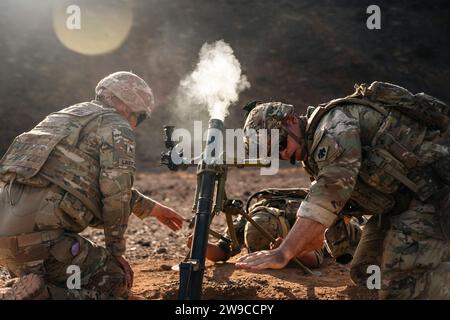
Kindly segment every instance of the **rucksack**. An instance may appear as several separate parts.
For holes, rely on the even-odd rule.
[[[439,130],[441,134],[447,131],[449,123],[450,113],[450,107],[446,104],[436,98],[424,93],[413,94],[405,88],[392,84],[378,81],[374,81],[369,87],[365,84],[355,85],[356,92],[349,97],[368,99],[371,103],[379,104],[387,109],[392,108],[415,120],[424,124],[429,128],[433,130]]]
[[[372,108],[387,117],[393,109],[410,118],[423,124],[431,130],[438,130],[440,134],[445,133],[448,129],[450,114],[450,107],[446,104],[438,99],[424,93],[413,94],[406,89],[396,85],[379,81],[375,81],[369,87],[365,84],[355,84],[355,92],[348,96],[332,100],[317,107],[309,111],[306,133],[314,133],[319,123],[323,116],[336,107],[346,104],[357,104],[366,106]],[[313,134],[309,134],[308,140],[313,139]],[[312,145],[312,140],[307,142]]]

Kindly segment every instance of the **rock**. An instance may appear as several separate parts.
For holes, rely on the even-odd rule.
[[[161,270],[166,271],[171,270],[172,268],[172,267],[166,264],[162,264],[160,267]]]
[[[138,239],[137,244],[138,244],[145,247],[149,247],[151,246],[151,242],[147,240],[141,240],[143,239],[139,240]]]
[[[154,251],[158,254],[160,254],[167,253],[167,249],[164,247],[159,247],[161,248],[158,248]]]

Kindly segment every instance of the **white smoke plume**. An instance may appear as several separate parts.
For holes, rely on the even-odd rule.
[[[242,74],[241,66],[234,54],[233,50],[229,44],[222,40],[210,44],[205,43],[202,47],[199,53],[199,60],[194,71],[181,81],[179,86],[177,101],[189,109],[200,106],[206,107],[209,113],[210,117],[222,120],[227,116],[229,107],[238,101],[239,95],[242,91],[250,87],[249,83],[246,76]]]

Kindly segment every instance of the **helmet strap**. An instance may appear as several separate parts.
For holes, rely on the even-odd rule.
[[[136,126],[138,126],[144,121],[148,118],[146,114],[144,113],[135,113],[136,121]]]
[[[286,131],[289,136],[296,142],[300,145],[303,145],[304,143],[302,137],[296,134],[290,129],[286,126],[282,124],[281,126],[284,131]]]

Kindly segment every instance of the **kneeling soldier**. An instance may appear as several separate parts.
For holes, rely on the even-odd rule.
[[[18,136],[0,161],[0,178],[4,185],[0,189],[0,264],[8,269],[11,274],[20,277],[4,297],[8,299],[52,298],[57,299],[95,299],[126,298],[132,285],[133,271],[123,256],[125,249],[125,233],[130,212],[141,218],[153,216],[173,230],[181,229],[183,219],[177,213],[143,195],[133,188],[135,172],[135,138],[133,129],[150,116],[154,103],[152,91],[144,80],[132,73],[126,72],[116,72],[100,81],[95,90],[95,100],[74,105],[49,115],[32,130]],[[100,247],[78,234],[90,226],[104,229],[106,248]],[[81,274],[81,289],[67,289],[68,267],[73,265],[79,267]]]

